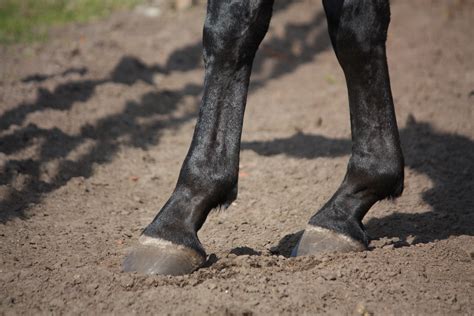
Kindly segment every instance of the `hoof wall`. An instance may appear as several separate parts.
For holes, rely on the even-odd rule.
[[[165,275],[179,275],[190,274],[201,266],[205,261],[205,257],[194,250],[181,245],[177,245],[162,239],[145,236],[141,236],[139,242],[141,243],[137,246],[128,254],[123,263],[123,270],[126,272],[137,272],[143,274],[152,275],[156,274]]]
[[[298,256],[313,255],[332,252],[356,252],[366,250],[366,245],[347,236],[325,228],[309,225],[308,225],[303,234],[300,240],[292,252],[292,257]]]

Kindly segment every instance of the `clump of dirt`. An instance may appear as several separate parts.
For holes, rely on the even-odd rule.
[[[201,32],[205,8],[202,4],[183,11],[162,10],[158,16],[142,16],[139,11],[119,13],[106,20],[55,31],[49,43],[1,48],[0,109],[0,280],[0,309],[1,313],[238,314],[470,314],[474,306],[474,129],[473,125],[474,47],[472,40],[473,5],[466,1],[393,1],[388,43],[389,65],[406,165],[406,189],[398,200],[379,202],[369,213],[364,222],[373,240],[367,252],[289,259],[289,254],[310,216],[333,194],[343,177],[350,152],[350,130],[345,81],[330,45],[321,2],[311,1],[278,1],[270,30],[255,61],[243,135],[239,197],[227,211],[212,213],[199,235],[210,256],[205,267],[190,275],[177,277],[136,275],[121,272],[122,258],[171,193],[191,138],[202,89]]]

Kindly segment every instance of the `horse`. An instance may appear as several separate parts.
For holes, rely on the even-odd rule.
[[[152,221],[144,230],[137,244],[126,257],[123,263],[123,270],[147,274],[180,275],[192,273],[206,262],[206,253],[197,235],[211,210],[219,207],[226,208],[236,199],[238,190],[239,158],[242,127],[254,57],[269,27],[274,0],[208,0],[203,32],[204,89],[198,117],[190,147],[182,165],[176,186],[171,196]],[[377,201],[399,197],[403,191],[404,171],[404,159],[401,148],[392,95],[386,53],[387,32],[390,21],[390,0],[322,0],[326,16],[331,43],[339,63],[344,73],[348,92],[352,141],[352,151],[344,179],[332,197],[310,219],[300,239],[292,252],[292,256],[303,256],[331,252],[365,251],[370,241],[362,221],[367,212]]]

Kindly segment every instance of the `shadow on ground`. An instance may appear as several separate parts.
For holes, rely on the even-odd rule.
[[[447,133],[437,132],[429,123],[417,122],[410,116],[405,127],[400,133],[406,166],[419,173],[427,175],[432,181],[432,187],[422,193],[423,200],[431,206],[431,210],[424,213],[409,213],[395,212],[382,218],[372,218],[367,222],[366,227],[372,239],[378,239],[382,237],[397,237],[401,239],[400,245],[407,244],[407,238],[411,236],[415,238],[411,243],[424,243],[460,235],[474,235],[474,180],[472,176],[474,172],[474,142],[465,136]],[[351,154],[351,139],[331,139],[321,135],[304,134],[300,132],[288,138],[259,142],[245,142],[241,145],[243,150],[251,150],[263,156],[270,156],[282,154],[298,158],[314,159],[320,157],[336,157]],[[294,247],[302,233],[286,235],[273,250],[284,255],[289,255],[288,250]]]
[[[8,192],[2,192],[3,198],[0,202],[0,222],[4,223],[13,217],[28,218],[26,210],[31,203],[38,203],[43,196],[61,187],[74,177],[90,178],[93,174],[93,165],[111,162],[121,147],[139,147],[145,149],[158,143],[164,130],[177,128],[196,117],[198,108],[198,98],[202,89],[201,85],[189,84],[178,90],[160,90],[155,84],[153,78],[158,72],[165,76],[173,72],[185,72],[202,68],[201,55],[201,39],[172,53],[164,64],[148,65],[135,56],[124,56],[106,77],[94,80],[74,80],[59,84],[51,91],[40,84],[52,78],[60,79],[72,73],[84,76],[89,72],[87,67],[71,68],[54,75],[33,74],[21,79],[25,83],[36,83],[38,87],[36,101],[21,103],[0,115],[0,132],[6,132],[0,137],[1,169],[0,187],[7,188]],[[329,48],[329,42],[323,10],[316,10],[312,20],[306,23],[286,24],[284,33],[281,37],[269,35],[255,61],[255,74],[261,72],[262,66],[266,59],[273,58],[279,61],[270,73],[252,82],[251,92],[264,87],[268,81],[273,80],[292,72],[306,63],[312,62],[321,51]],[[33,124],[24,124],[30,114],[50,109],[66,111],[78,102],[86,102],[96,96],[96,91],[99,86],[112,83],[123,85],[123,89],[132,89],[137,82],[143,82],[156,89],[142,96],[140,102],[127,101],[124,111],[98,120],[93,124],[83,125],[79,134],[73,135],[68,134],[58,128],[45,129]],[[190,96],[196,97],[196,105],[192,111],[180,116],[174,115],[183,99]],[[39,146],[38,155],[31,159],[9,158],[32,146]],[[88,143],[94,143],[89,150],[77,160],[68,157],[73,151]],[[51,162],[58,162],[56,172],[46,180],[44,176],[45,169]],[[279,2],[275,9],[276,13],[290,7],[290,2]],[[305,48],[299,52],[288,52],[286,48],[297,45]],[[147,118],[147,123],[140,122],[142,118]],[[275,52],[285,52],[284,56]]]

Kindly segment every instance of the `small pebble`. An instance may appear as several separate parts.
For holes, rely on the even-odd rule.
[[[120,279],[120,284],[125,288],[129,288],[133,286],[134,282],[134,280],[131,276],[125,275]]]

